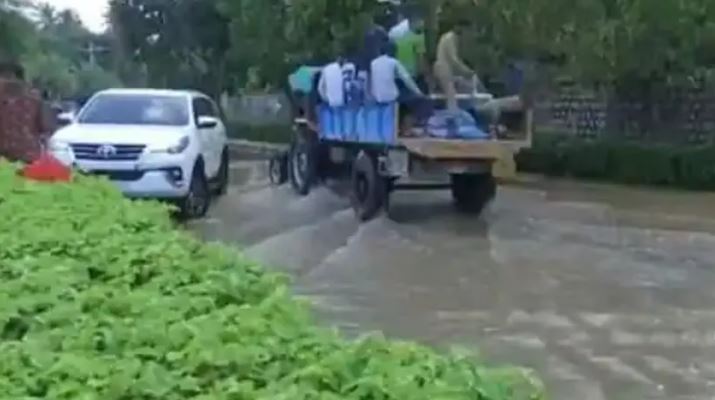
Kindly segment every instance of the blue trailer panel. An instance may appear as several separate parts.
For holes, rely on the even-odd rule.
[[[373,104],[335,108],[325,105],[321,105],[318,112],[320,128],[319,133],[320,139],[356,143],[372,144],[393,145],[397,144],[398,116],[398,106],[395,102],[388,104]]]

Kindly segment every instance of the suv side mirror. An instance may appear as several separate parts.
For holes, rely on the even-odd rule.
[[[57,121],[60,126],[64,126],[72,124],[75,120],[75,116],[73,113],[69,112],[64,112],[66,113],[61,113],[57,115]]]
[[[215,117],[209,116],[199,116],[197,120],[197,127],[200,129],[206,129],[215,128],[219,123],[219,119]]]

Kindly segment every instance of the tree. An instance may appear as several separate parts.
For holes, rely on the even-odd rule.
[[[583,83],[614,86],[622,89],[632,85],[642,87],[642,83],[674,85],[710,69],[715,61],[715,5],[712,0],[578,0],[403,0],[410,5],[417,7],[427,18],[430,48],[434,49],[439,33],[452,26],[457,18],[468,18],[474,23],[462,43],[468,60],[484,73],[496,72],[510,60],[530,60],[548,64],[561,74],[568,75]],[[113,28],[119,33],[126,56],[146,66],[153,84],[176,85],[187,82],[200,87],[226,87],[225,81],[245,87],[249,82],[259,87],[279,87],[293,67],[300,63],[314,61],[324,62],[349,47],[359,48],[361,35],[380,5],[373,0],[112,0]]]
[[[126,59],[134,64],[146,65],[149,82],[152,86],[169,87],[187,87],[201,89],[217,95],[225,87],[226,54],[228,47],[228,23],[218,11],[214,0],[111,0],[110,5],[111,26]]]
[[[249,76],[255,76],[260,86],[278,87],[282,85],[291,69],[301,63],[308,62],[326,62],[339,53],[358,49],[361,36],[379,5],[375,0],[294,0],[290,1],[278,0],[222,0],[219,4],[219,9],[230,22],[230,32],[231,44],[230,55],[243,81],[247,81]]]
[[[25,68],[28,80],[44,91],[55,97],[73,96],[78,90],[101,89],[105,87],[102,83],[113,86],[119,83],[105,67],[109,64],[106,59],[100,59],[98,64],[89,69],[86,65],[88,57],[84,49],[89,43],[98,43],[107,40],[100,35],[94,35],[83,26],[79,18],[74,12],[68,11],[59,12],[49,4],[35,5],[29,1],[19,0],[0,0],[0,36],[3,40],[0,57],[22,62]],[[36,22],[31,21],[27,16],[34,14],[37,18]]]
[[[108,88],[121,86],[121,82],[116,74],[96,64],[87,63],[83,63],[74,72],[76,82],[75,84],[74,93],[81,97],[87,97],[100,90]]]
[[[32,45],[33,34],[34,28],[31,22],[22,14],[22,10],[29,5],[25,0],[0,0],[0,36],[2,38],[2,45],[0,48],[0,59],[7,59],[16,60],[26,53]]]

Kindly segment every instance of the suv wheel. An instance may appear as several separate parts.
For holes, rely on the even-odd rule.
[[[181,202],[180,207],[182,217],[186,219],[194,219],[204,217],[208,211],[211,199],[211,194],[208,182],[203,169],[200,164],[197,164],[194,169],[188,194]]]
[[[218,174],[216,178],[214,194],[217,196],[222,196],[226,194],[228,190],[229,182],[230,169],[228,151],[224,149],[221,158],[221,162]]]

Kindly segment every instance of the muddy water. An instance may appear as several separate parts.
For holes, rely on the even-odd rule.
[[[313,301],[320,317],[351,335],[379,329],[391,337],[413,339],[443,348],[455,344],[477,348],[492,362],[531,366],[544,378],[554,399],[715,399],[715,195],[663,192],[610,186],[536,180],[502,189],[494,205],[479,219],[454,213],[447,192],[397,193],[390,218],[384,217],[362,225],[356,223],[345,199],[328,188],[317,188],[309,197],[297,198],[288,187],[273,188],[266,185],[264,165],[247,163],[234,168],[235,185],[230,194],[216,205],[209,219],[194,224],[193,229],[207,239],[240,245],[252,256],[295,277],[295,291]]]

